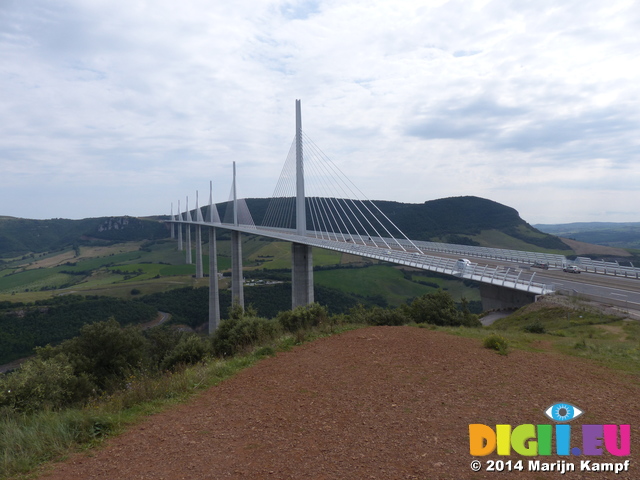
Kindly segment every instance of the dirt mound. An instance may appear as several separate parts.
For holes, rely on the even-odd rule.
[[[601,313],[605,315],[613,315],[622,318],[626,317],[623,313],[609,305],[583,298],[572,297],[564,295],[551,294],[539,297],[535,303],[528,304],[520,310],[524,313],[530,313],[540,310],[544,310],[555,307],[561,307],[568,310],[581,311],[589,311],[595,313]]]
[[[76,455],[56,467],[45,479],[318,479],[492,479],[498,478],[558,479],[559,472],[526,472],[528,459],[519,455],[479,457],[486,466],[487,459],[524,460],[525,471],[506,474],[484,471],[473,473],[470,468],[469,424],[551,424],[542,411],[560,401],[572,403],[584,411],[585,424],[631,424],[632,457],[557,457],[532,457],[547,463],[562,459],[580,466],[580,460],[611,462],[631,459],[631,471],[618,474],[567,472],[562,478],[594,478],[640,479],[640,467],[633,464],[640,421],[640,387],[636,379],[601,368],[582,360],[551,354],[515,351],[504,357],[482,347],[479,341],[411,327],[371,327],[319,340],[266,360],[198,396],[191,402],[154,416],[95,452]],[[571,423],[577,431],[582,419]]]

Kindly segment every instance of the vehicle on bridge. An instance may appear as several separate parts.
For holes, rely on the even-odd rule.
[[[464,272],[465,268],[471,264],[470,260],[463,258],[459,258],[461,259],[458,259],[455,265],[455,270],[457,271]]]
[[[569,273],[577,273],[577,274],[581,273],[580,269],[575,265],[566,265],[563,267],[563,271]]]
[[[532,267],[539,268],[547,270],[549,269],[549,264],[545,262],[541,262],[537,261],[532,264]]]

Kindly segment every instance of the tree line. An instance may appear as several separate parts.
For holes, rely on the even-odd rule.
[[[279,312],[274,318],[260,317],[255,309],[234,306],[213,335],[207,336],[183,332],[166,325],[142,331],[133,325],[123,325],[113,318],[83,325],[79,335],[54,346],[37,347],[35,356],[25,362],[20,369],[0,377],[0,411],[29,413],[44,409],[61,409],[85,404],[94,398],[126,388],[128,379],[142,375],[155,376],[213,357],[229,357],[269,342],[284,334],[298,334],[314,328],[350,324],[381,325],[429,324],[445,326],[480,327],[480,323],[476,315],[470,313],[464,302],[459,309],[448,292],[440,290],[415,299],[410,304],[395,308],[354,306],[347,313],[331,314],[328,308],[317,303]],[[133,304],[146,305],[141,302],[127,302]],[[86,308],[92,303],[84,302]]]

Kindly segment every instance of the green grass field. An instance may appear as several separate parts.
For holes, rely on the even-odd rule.
[[[560,250],[546,249],[526,242],[522,240],[517,239],[497,230],[484,230],[478,235],[470,237],[481,245],[480,246],[486,247],[519,250],[544,253],[554,253],[563,255],[567,255],[567,250]],[[535,236],[535,235],[527,231],[528,236]],[[545,235],[537,235],[541,238]]]
[[[195,280],[195,264],[185,265],[186,252],[179,252],[175,241],[165,240],[147,244],[143,242],[111,245],[107,247],[81,247],[81,258],[74,257],[74,250],[69,250],[35,258],[36,262],[49,262],[58,266],[25,270],[33,259],[22,260],[21,268],[11,267],[0,270],[0,300],[31,302],[48,298],[54,295],[77,293],[89,295],[108,295],[123,298],[130,298],[134,289],[143,294],[192,285],[208,285],[208,279]],[[469,300],[480,299],[476,289],[469,289],[457,280],[434,279],[416,274],[407,279],[400,270],[390,265],[381,265],[367,259],[322,249],[313,248],[313,262],[315,267],[347,266],[355,267],[332,270],[317,270],[314,275],[317,284],[340,289],[346,292],[368,297],[373,296],[382,296],[392,305],[397,306],[413,298],[436,289],[417,283],[426,280],[448,290],[457,301],[463,295]],[[265,241],[259,237],[247,236],[243,241],[243,252],[245,276],[250,277],[251,269],[291,269],[291,246],[288,242]],[[229,240],[219,240],[218,245],[218,271],[223,272],[231,269],[230,244]],[[203,258],[203,269],[207,274],[209,266],[209,257],[205,254]],[[203,245],[203,253],[208,253],[208,245]],[[195,249],[192,256],[195,261]]]
[[[340,289],[346,292],[363,296],[381,296],[387,299],[390,306],[398,306],[415,297],[438,290],[436,288],[423,285],[406,279],[401,270],[389,265],[374,265],[362,268],[349,268],[318,271],[314,273],[314,280],[317,284]],[[412,276],[412,278],[439,284],[441,288],[449,290],[457,302],[462,295],[469,300],[479,300],[479,289],[465,287],[461,282],[454,280],[444,280],[421,276]]]
[[[561,296],[557,301],[552,299],[542,308],[537,304],[528,305],[488,327],[481,329],[458,329],[455,334],[483,338],[492,333],[497,333],[506,339],[510,346],[525,350],[555,352],[591,359],[609,367],[629,372],[637,375],[640,370],[640,322],[626,318],[622,315],[608,315],[578,300],[563,305]]]

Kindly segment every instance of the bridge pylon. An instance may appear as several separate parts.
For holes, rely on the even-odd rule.
[[[198,222],[195,228],[196,228],[196,279],[203,278],[203,263],[202,240],[202,228],[199,223],[203,221],[202,213],[199,207],[198,196],[198,191],[196,191],[196,216],[195,221]]]
[[[178,223],[177,225],[178,233],[178,251],[182,251],[183,250],[183,246],[182,223]],[[183,220],[181,211],[180,210],[180,202],[178,199],[178,211],[177,218],[180,222]]]
[[[213,334],[220,324],[220,309],[217,252],[216,228],[212,226],[209,229],[209,314],[208,333]],[[213,224],[216,219],[213,209],[217,207],[213,204],[212,186],[212,182],[210,182],[209,216],[208,222]]]
[[[186,264],[193,265],[192,249],[191,232],[191,226],[190,224],[192,221],[190,213],[188,206],[188,197],[186,197],[186,210],[185,214],[186,218],[185,228],[186,232]]]
[[[242,250],[241,235],[239,231],[231,230],[231,256],[232,270],[231,274],[232,278],[232,305],[237,305],[244,309],[243,275],[242,260]],[[233,197],[233,221],[235,226],[239,226],[238,219],[237,197],[236,182],[236,169],[235,162],[233,162],[233,181],[232,185]]]
[[[314,302],[313,266],[312,253],[312,246],[293,242],[292,247],[292,309],[302,305],[308,305]],[[307,233],[306,224],[306,204],[304,184],[304,161],[302,137],[301,104],[300,100],[296,100],[296,218],[296,232],[298,236],[306,237]]]

